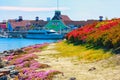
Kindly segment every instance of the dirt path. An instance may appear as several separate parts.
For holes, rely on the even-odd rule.
[[[91,63],[81,63],[75,60],[73,59],[75,58],[55,58],[51,56],[48,55],[53,54],[58,54],[59,52],[55,50],[55,43],[51,44],[50,44],[46,49],[39,53],[35,53],[40,57],[37,59],[40,63],[44,63],[47,64],[51,66],[50,68],[46,68],[45,70],[56,70],[60,71],[64,73],[64,75],[63,77],[60,73],[60,75],[56,75],[53,79],[54,80],[72,80],[69,78],[77,78],[74,80],[120,80],[120,66],[115,67],[105,68],[101,66],[101,62]]]

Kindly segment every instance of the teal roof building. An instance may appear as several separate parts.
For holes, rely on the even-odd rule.
[[[51,30],[51,29],[57,31],[57,32],[61,31],[64,32],[62,31],[67,31],[68,29],[68,28],[64,23],[62,20],[61,16],[61,12],[57,10],[56,12],[55,10],[55,14],[53,18],[51,18],[53,19],[49,21],[45,26],[45,28]]]

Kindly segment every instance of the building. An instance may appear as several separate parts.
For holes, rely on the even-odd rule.
[[[67,31],[69,28],[70,27],[66,26],[62,20],[61,13],[61,11],[57,11],[59,10],[55,11],[55,13],[52,19],[52,20],[49,21],[45,26],[45,28],[51,30],[51,29],[56,31],[59,32]]]
[[[4,29],[7,28],[6,25],[6,23],[0,23],[0,29]]]
[[[61,28],[69,28],[74,29],[80,27],[81,27],[87,24],[91,24],[91,23],[99,21],[100,20],[94,20],[80,21],[74,21],[70,19],[67,15],[62,15],[60,11],[56,11],[56,12],[52,19],[50,21],[50,17],[49,20],[45,21],[43,20],[39,20],[39,19],[38,15],[35,19],[36,20],[23,20],[23,17],[21,16],[19,16],[19,19],[9,19],[8,22],[10,22],[13,28],[13,30],[18,31],[20,31],[32,29],[34,28],[35,29],[44,29],[46,25],[47,26],[50,26],[50,24],[54,26],[56,25],[57,26],[59,24],[63,24]],[[7,29],[6,24],[6,22],[2,22],[1,24],[0,22],[0,29],[5,29],[3,30]],[[55,22],[60,22],[58,24]],[[56,21],[59,20],[61,21]],[[50,23],[49,25],[47,24]]]
[[[28,30],[29,29],[31,25],[30,20],[27,20],[17,21],[13,19],[14,20],[8,20],[8,22],[10,22],[14,30],[15,31],[19,31]]]
[[[31,24],[31,28],[38,29],[43,29],[44,27],[48,22],[48,21],[41,20],[35,21],[37,20],[32,20],[30,22]]]

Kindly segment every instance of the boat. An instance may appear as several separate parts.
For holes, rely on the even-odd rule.
[[[1,35],[0,33],[0,38],[8,38],[8,36],[6,35]]]
[[[0,38],[8,38],[8,34],[5,32],[0,32]]]
[[[64,34],[59,33],[53,30],[28,30],[27,35],[26,33],[26,38],[31,39],[63,39],[64,38]]]

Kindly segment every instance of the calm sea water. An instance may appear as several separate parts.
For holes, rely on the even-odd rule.
[[[33,39],[23,39],[9,38],[0,38],[0,52],[4,51],[5,50],[17,49],[31,45],[37,44],[48,43],[56,42],[58,40],[47,40]]]

